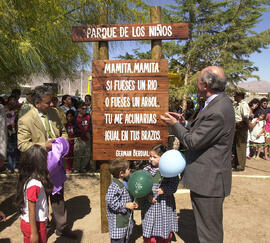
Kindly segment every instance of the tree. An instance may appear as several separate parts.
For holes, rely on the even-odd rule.
[[[4,0],[0,2],[0,81],[2,85],[2,89],[26,82],[28,77],[32,74],[42,72],[47,74],[54,80],[70,75],[83,65],[90,60],[91,54],[89,50],[89,45],[85,43],[73,43],[71,40],[71,31],[73,25],[89,24],[97,24],[98,7],[101,5],[107,8],[109,12],[109,23],[137,21],[145,21],[145,13],[146,5],[140,0],[66,0],[51,1],[45,0]]]
[[[231,87],[234,88],[237,83],[241,80],[245,80],[251,77],[257,77],[252,72],[258,69],[249,59],[250,55],[255,52],[260,52],[270,44],[270,29],[264,31],[260,33],[256,33],[253,29],[260,20],[260,18],[270,4],[268,0],[222,0],[218,1],[210,0],[199,1],[193,0],[175,0],[175,4],[168,4],[162,9],[163,14],[162,21],[165,23],[174,23],[185,22],[189,23],[189,39],[185,41],[171,41],[162,43],[163,56],[169,60],[170,97],[175,96],[179,99],[187,99],[187,96],[196,92],[196,81],[199,71],[207,66],[214,65],[220,66],[224,69]],[[133,55],[128,53],[124,56],[119,56],[119,58],[139,58],[144,55],[150,56],[150,53],[140,53],[136,48]],[[176,79],[178,74],[178,86]]]
[[[123,56],[124,55],[119,55],[118,58],[123,59],[151,59],[151,51],[143,52],[139,52],[139,49],[137,48],[132,50],[134,54],[130,54],[126,52],[127,53]],[[161,57],[164,58],[164,56]]]
[[[245,80],[251,77],[257,77],[251,73],[258,69],[249,59],[250,55],[255,52],[259,52],[270,44],[270,29],[260,33],[256,33],[253,29],[259,21],[259,19],[270,4],[268,0],[228,0],[216,1],[206,0],[202,1],[188,0],[176,0],[176,5],[167,5],[169,8],[164,10],[164,21],[169,22],[189,22],[190,35],[188,40],[183,42],[176,41],[168,44],[164,43],[163,48],[165,51],[170,52],[172,56],[178,56],[171,65],[171,69],[179,71],[179,80],[184,80],[184,85],[181,89],[182,96],[196,92],[195,83],[199,71],[207,66],[216,65],[223,67],[227,76],[229,82],[233,85],[237,84],[240,80]]]

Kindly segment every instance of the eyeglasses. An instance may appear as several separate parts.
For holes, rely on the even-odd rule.
[[[81,110],[86,110],[88,108],[81,108]]]

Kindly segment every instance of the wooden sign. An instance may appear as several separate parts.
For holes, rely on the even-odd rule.
[[[78,26],[72,26],[72,40],[75,42],[82,42],[105,41],[113,41],[136,40],[161,40],[184,39],[188,39],[189,34],[188,27],[188,23],[178,23],[154,24],[128,24],[124,25],[120,24],[110,25],[100,25]]]
[[[168,134],[168,128],[160,119],[160,115],[168,111],[168,60],[103,60],[93,61],[92,67],[93,85],[93,102],[92,107],[93,111],[92,115],[93,123],[93,160],[110,160],[117,157],[123,157],[130,160],[142,160],[149,159],[149,150],[155,145],[159,143],[167,144]]]

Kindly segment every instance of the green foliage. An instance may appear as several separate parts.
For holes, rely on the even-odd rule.
[[[190,36],[187,41],[181,41],[166,43],[163,44],[163,50],[169,55],[178,57],[171,60],[170,65],[170,69],[179,71],[179,80],[185,80],[185,84],[181,89],[180,97],[185,94],[187,95],[195,92],[198,72],[207,66],[216,65],[223,67],[227,75],[228,81],[233,85],[237,84],[240,80],[245,80],[251,77],[258,77],[251,73],[259,69],[249,59],[251,53],[259,52],[270,44],[270,29],[258,34],[252,30],[259,21],[259,19],[270,4],[267,0],[224,0],[216,1],[206,0],[202,1],[188,0],[176,0],[174,5],[167,5],[168,8],[163,10],[164,22],[189,22]]]
[[[250,60],[250,55],[255,52],[261,52],[261,50],[268,47],[270,43],[270,28],[260,33],[256,33],[253,29],[260,20],[260,18],[270,4],[269,0],[204,0],[200,1],[192,0],[175,0],[175,4],[168,4],[162,10],[162,23],[178,23],[185,22],[189,23],[189,39],[185,41],[170,41],[162,43],[163,58],[169,58],[169,68],[171,73],[177,73],[179,76],[179,85],[175,84],[175,80],[171,80],[170,91],[170,96],[175,96],[180,99],[191,94],[196,93],[196,82],[199,71],[208,66],[215,65],[221,66],[225,71],[229,84],[229,89],[233,90],[236,84],[241,80],[245,80],[251,77],[259,78],[252,72],[259,70]],[[145,53],[140,53],[138,49],[135,49],[133,54],[126,53],[126,56],[119,56],[119,58],[133,59],[136,58],[151,58],[151,52]]]
[[[54,80],[64,75],[68,75],[77,69],[79,64],[84,63],[88,58],[84,45],[75,45],[71,40],[71,23],[66,15],[73,8],[63,0],[58,1],[32,0],[27,1],[19,0],[5,0],[0,2],[0,82],[5,85],[9,86],[15,83],[22,83],[30,74],[43,72],[50,75]]]
[[[138,48],[131,50],[135,53],[133,54],[126,53],[123,57],[123,55],[119,55],[118,58],[123,59],[151,59],[151,51],[145,52],[139,52],[139,49]]]
[[[0,82],[3,88],[10,87],[24,83],[31,74],[38,73],[45,73],[55,80],[69,76],[80,67],[91,59],[88,44],[84,43],[73,43],[71,39],[72,26],[84,24],[97,24],[99,17],[99,9],[101,7],[108,11],[109,23],[127,22],[141,22],[145,21],[146,5],[140,0],[56,0],[2,0],[0,3]]]

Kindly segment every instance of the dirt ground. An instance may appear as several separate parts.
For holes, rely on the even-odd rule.
[[[247,169],[243,172],[233,172],[233,183],[231,195],[225,199],[224,208],[224,243],[255,243],[263,243],[270,242],[270,194],[269,190],[270,186],[270,161],[260,160],[256,161],[251,159],[247,161]],[[76,240],[71,240],[64,237],[57,237],[53,232],[49,232],[49,237],[48,242],[65,243],[79,242],[86,243],[109,242],[109,237],[108,233],[101,233],[100,216],[99,176],[90,175],[82,176],[74,175],[69,177],[65,185],[65,196],[68,213],[68,220],[79,238]],[[0,243],[16,243],[23,242],[23,240],[19,225],[19,218],[11,204],[14,199],[16,176],[0,178],[0,209],[5,212],[8,217],[6,222],[0,222]],[[189,196],[189,193],[185,190],[181,190],[175,194],[178,214],[179,218],[179,232],[175,234],[174,242],[196,243],[197,241],[194,218]],[[130,242],[142,242],[140,211],[138,209],[135,214],[136,225]]]

